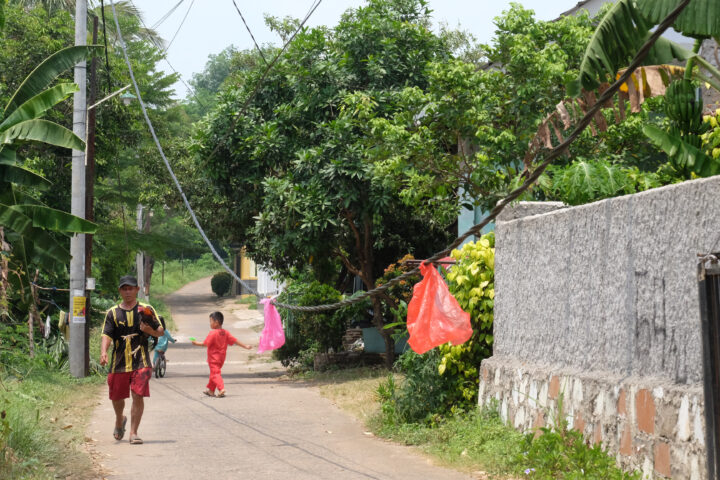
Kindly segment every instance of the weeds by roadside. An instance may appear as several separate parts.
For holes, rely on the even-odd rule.
[[[104,380],[101,376],[91,376],[84,379],[75,379],[63,372],[30,367],[15,369],[14,376],[1,373],[0,391],[0,479],[48,479],[72,477],[73,479],[94,478],[91,460],[76,447],[85,441],[84,436],[87,411],[93,407],[98,385]]]
[[[482,472],[486,479],[516,479],[567,480],[579,478],[598,480],[639,480],[640,473],[627,473],[619,469],[612,458],[598,446],[589,445],[578,432],[571,430],[559,419],[554,426],[542,428],[542,435],[536,436],[534,432],[523,434],[506,425],[499,415],[497,405],[451,415],[433,417],[431,421],[401,422],[388,403],[388,391],[398,391],[406,380],[402,375],[393,374],[389,376],[384,369],[362,368],[324,372],[312,372],[298,376],[318,386],[321,394],[362,421],[375,435],[400,443],[417,447],[444,466],[468,472]]]

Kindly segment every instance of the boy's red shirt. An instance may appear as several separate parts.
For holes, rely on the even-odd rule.
[[[212,329],[203,343],[207,348],[207,358],[208,364],[217,365],[223,365],[226,357],[227,346],[237,344],[237,339],[225,329]]]

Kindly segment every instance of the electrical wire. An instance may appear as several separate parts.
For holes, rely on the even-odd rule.
[[[566,151],[570,144],[574,142],[592,121],[595,115],[630,77],[642,62],[655,42],[673,23],[685,7],[689,4],[690,0],[683,0],[680,4],[657,28],[640,49],[631,63],[625,71],[599,98],[589,109],[570,134],[564,141],[549,152],[535,170],[526,179],[522,185],[514,190],[499,202],[484,219],[460,236],[445,249],[426,259],[424,263],[429,264],[441,259],[470,236],[478,234],[484,226],[496,218],[505,207],[525,192],[529,187],[535,183],[549,165]],[[237,276],[235,272],[229,268],[219,255],[206,235],[188,201],[161,147],[149,118],[129,61],[117,19],[115,19],[116,27],[127,66],[148,126],[164,162],[199,232],[216,258],[230,275],[259,298],[263,296]],[[276,306],[290,310],[313,312],[338,309],[356,303],[385,291],[391,286],[410,276],[418,273],[419,269],[415,268],[393,279],[388,282],[361,295],[331,304],[312,306],[299,306],[273,302]],[[114,0],[110,1],[114,12]]]
[[[166,54],[172,44],[183,26],[186,20],[195,1],[196,0],[192,0],[180,24],[172,38],[164,50],[163,54]]]
[[[245,19],[235,0],[232,0],[234,6],[241,18],[244,25],[245,25],[246,29],[250,35],[254,44],[256,48],[263,60],[266,66],[268,64],[267,59],[262,51],[259,46],[253,34],[245,20]]]
[[[234,129],[241,115],[258,92],[264,80],[269,72],[296,36],[304,26],[307,21],[317,8],[321,4],[322,0],[316,0],[311,6],[308,12],[298,27],[284,45],[279,53],[274,58],[270,64],[266,68],[257,82],[254,89],[242,105],[241,107],[235,115],[233,122],[220,139],[216,142],[216,146],[208,156],[208,158],[212,158],[216,154],[218,150]]]
[[[164,15],[154,24],[150,27],[152,30],[156,30],[161,24],[171,16],[174,12],[184,1],[185,0],[181,0],[174,6]]]
[[[196,94],[196,93],[186,82],[181,75],[174,67],[170,62],[167,57],[167,49],[161,45],[158,44],[155,40],[151,38],[151,41],[155,47],[159,49],[162,53],[163,59],[168,65],[173,72],[178,75],[178,77],[183,84],[192,95],[198,103],[204,108],[206,107]],[[145,28],[149,30],[142,17],[138,17],[141,23]],[[133,0],[129,0],[132,5],[137,9],[137,6],[133,2]],[[111,2],[113,6],[113,8],[115,3]]]

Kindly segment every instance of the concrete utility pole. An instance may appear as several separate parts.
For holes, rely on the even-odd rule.
[[[88,354],[85,341],[86,315],[87,309],[85,290],[85,234],[76,234],[71,237],[70,248],[71,257],[70,270],[70,332],[69,365],[71,375],[77,378],[84,377],[88,374],[86,358]],[[71,214],[85,219],[85,152],[78,150],[72,150],[72,161]],[[73,111],[73,133],[84,141],[86,136],[86,62],[82,61],[75,66],[74,73],[74,80],[80,89],[74,94]],[[76,0],[75,25],[75,45],[87,45],[87,0]]]

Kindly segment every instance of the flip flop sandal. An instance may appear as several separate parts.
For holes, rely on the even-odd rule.
[[[219,398],[225,397],[226,393],[223,389],[222,391],[218,392],[217,397],[221,397]]]
[[[202,392],[207,396],[211,397],[215,397],[215,394],[207,389]]]
[[[123,417],[122,426],[120,427],[115,427],[115,428],[113,432],[113,436],[116,440],[120,441],[124,437],[126,426],[127,421],[127,417],[125,416]]]
[[[131,444],[136,445],[143,444],[143,440],[139,437],[137,436],[132,436],[134,437],[130,437],[129,442]]]

